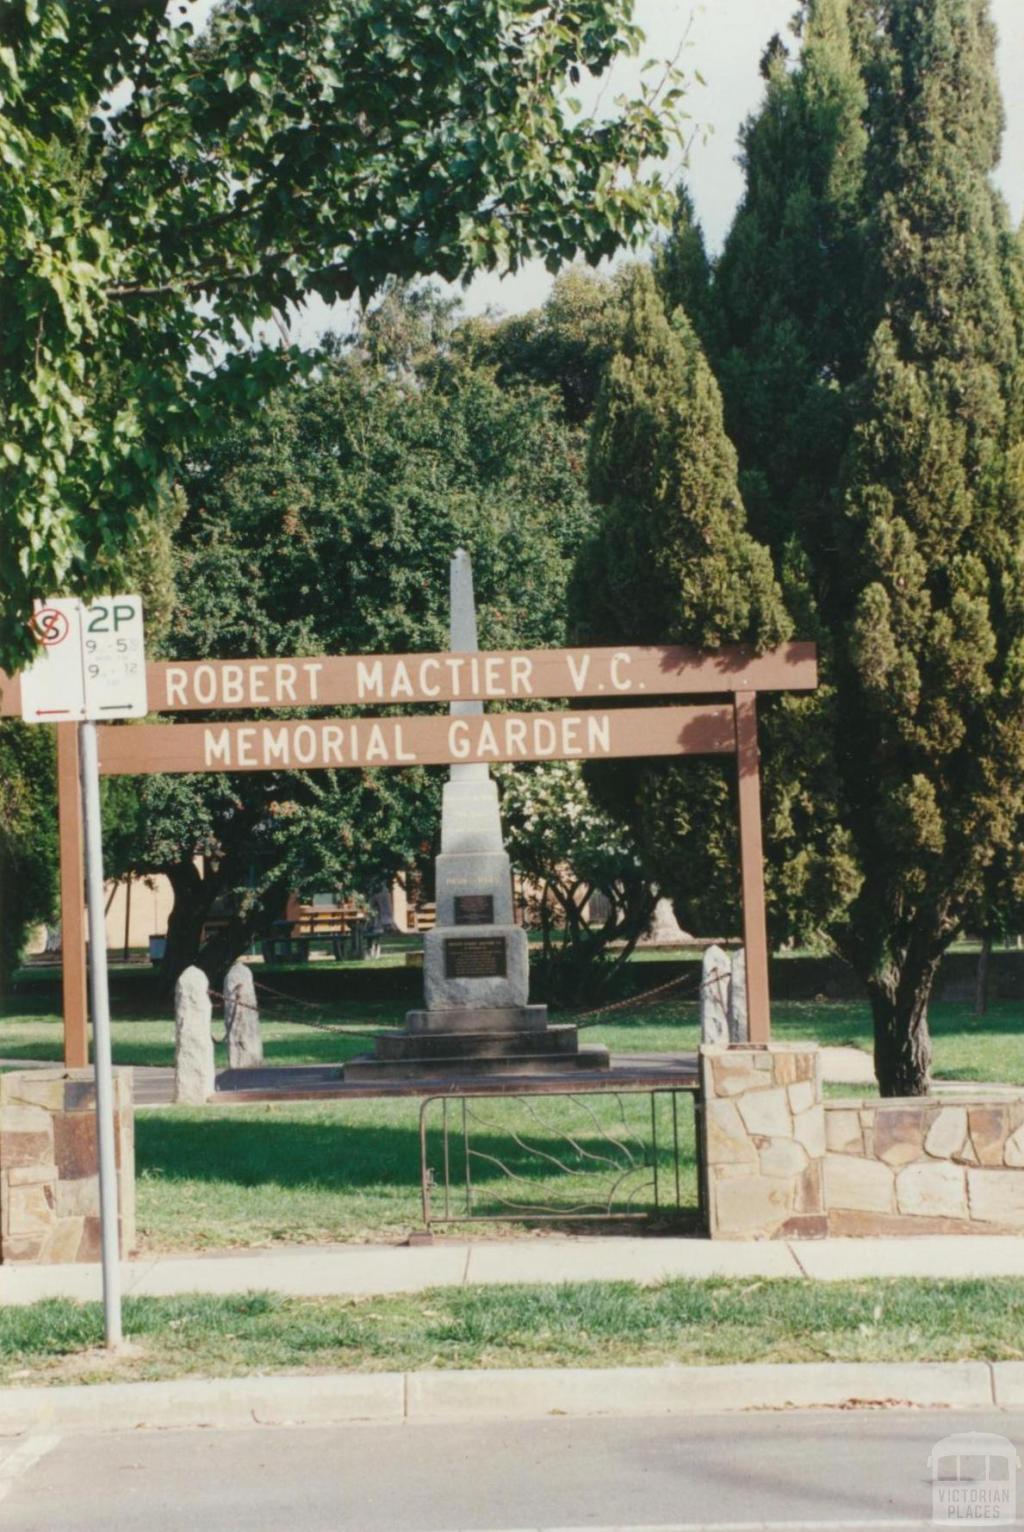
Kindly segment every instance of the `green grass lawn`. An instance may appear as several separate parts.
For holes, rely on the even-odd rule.
[[[190,1249],[295,1242],[400,1238],[421,1225],[418,1101],[371,1100],[198,1110],[166,1109],[137,1113],[138,1223],[143,1249]],[[936,1077],[1024,1084],[1024,1031],[1018,1004],[997,1003],[984,1018],[973,1017],[967,1005],[941,1002],[931,1008]],[[668,996],[658,1002],[617,1011],[583,1032],[584,1040],[606,1043],[614,1053],[686,1051],[697,1046],[697,1005]],[[519,1202],[564,1208],[563,1191],[574,1197],[581,1181],[540,1174],[537,1164],[522,1164],[503,1124],[487,1150],[510,1165],[512,1179],[485,1161],[474,1168],[475,1208],[500,1214],[500,1198],[512,1191]],[[775,1035],[782,1040],[871,1047],[871,1025],[867,1005],[854,1002],[779,1002],[773,1009]],[[264,1010],[264,1045],[268,1063],[337,1064],[371,1046],[365,1039],[320,1031],[280,1021],[276,1003]],[[62,1025],[43,997],[27,993],[0,1022],[0,1059],[61,1059]],[[131,1011],[130,990],[113,1025],[115,1063],[166,1066],[173,1064],[173,1021]],[[343,999],[311,1010],[297,1005],[292,1013],[366,1031],[403,1024],[404,1002]],[[680,1116],[681,1200],[691,1227],[697,1203],[692,1116],[685,1101]],[[539,1151],[564,1159],[563,1146],[539,1133]],[[275,975],[275,987],[287,991],[287,975]],[[583,1185],[584,1199],[598,1195],[593,1185]],[[461,1166],[454,1164],[452,1180],[459,1183]],[[537,1123],[525,1124],[537,1140]]]
[[[396,1099],[242,1107],[218,1111],[179,1108],[136,1113],[137,1215],[141,1247],[160,1250],[402,1238],[421,1225],[419,1101]],[[614,1101],[476,1101],[470,1123],[472,1211],[502,1221],[511,1211],[559,1213],[559,1226],[585,1227],[579,1212],[604,1209],[614,1188],[613,1214],[644,1213],[669,1232],[684,1232],[696,1222],[696,1159],[692,1105],[686,1094],[677,1099],[681,1214],[676,1214],[672,1124],[668,1099],[658,1097],[658,1192],[663,1214],[656,1216],[646,1096]],[[460,1117],[453,1110],[449,1148],[452,1214],[465,1211],[465,1163]],[[428,1117],[428,1160],[437,1180],[432,1206],[443,1212],[443,1145],[439,1104]],[[495,1222],[481,1226],[493,1234]]]
[[[672,1280],[649,1288],[626,1282],[434,1289],[417,1295],[353,1300],[298,1300],[260,1293],[223,1297],[189,1296],[125,1301],[125,1332],[134,1344],[130,1355],[112,1360],[102,1350],[101,1306],[60,1300],[0,1310],[0,1385],[172,1378],[188,1374],[224,1377],[258,1373],[337,1370],[368,1371],[487,1367],[721,1364],[734,1362],[1019,1360],[1024,1354],[1024,1280],[971,1281],[913,1280],[819,1283],[798,1279],[751,1281]]]
[[[1024,1015],[1018,1002],[995,1002],[984,1017],[974,1017],[968,1004],[936,1001],[929,1009],[937,1078],[1024,1084]],[[366,1032],[403,1025],[406,1007],[403,1002],[346,999],[342,997],[331,1004],[289,1006],[275,999],[264,1004],[262,1026],[267,1061],[278,1064],[339,1064],[372,1046],[365,1038],[321,1032],[300,1023],[301,1017]],[[697,1045],[697,1003],[670,998],[621,1010],[584,1027],[583,1040],[604,1043],[615,1053],[692,1051]],[[866,1002],[852,1001],[776,1002],[772,1011],[774,1036],[783,1041],[813,1041],[829,1045],[852,1045],[870,1052],[872,1044],[871,1016]],[[61,1021],[47,1000],[15,995],[0,1019],[0,1058],[59,1061],[63,1054]],[[173,1065],[173,1021],[127,1010],[114,1018],[112,1029],[115,1064]],[[275,987],[287,991],[287,976],[275,976]],[[218,1066],[226,1067],[226,1053],[218,1049]],[[571,1020],[571,1013],[559,1013],[555,1019]]]

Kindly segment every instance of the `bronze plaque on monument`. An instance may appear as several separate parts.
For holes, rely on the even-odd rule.
[[[448,979],[505,977],[507,973],[506,943],[504,937],[496,936],[483,937],[449,938],[444,941],[445,961],[445,975]]]
[[[494,923],[494,899],[492,894],[454,896],[454,920],[456,925],[490,925]]]

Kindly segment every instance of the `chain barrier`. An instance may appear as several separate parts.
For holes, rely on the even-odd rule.
[[[718,982],[719,975],[713,975],[707,980],[686,973],[644,992],[587,1011],[566,1013],[566,1020],[583,1029],[601,1024],[601,1019],[620,1010],[641,1007],[670,992],[686,986],[699,995],[709,983]],[[274,1018],[283,1024],[307,1026],[316,1030],[359,1039],[375,1040],[381,1032],[400,1032],[402,1028],[382,1026],[371,1032],[307,1017],[289,1016]],[[270,997],[269,1007],[279,1009],[285,1004],[308,1011],[318,1011],[320,1007],[299,997],[292,996],[254,979],[255,989]],[[259,1008],[235,996],[230,1003],[259,1013]],[[209,992],[211,997],[227,1003],[228,997],[211,988]]]
[[[311,1018],[287,1016],[270,1018],[281,1024],[290,1024],[307,1026],[320,1031],[358,1039],[375,1040],[381,1031],[400,1031],[398,1028],[379,1028],[373,1032],[359,1030],[340,1024],[333,1024]],[[315,1011],[319,1008],[297,997],[288,996],[254,981],[256,988],[272,995],[279,995],[279,1000],[270,1002],[271,1006],[279,1009],[282,1001]],[[211,997],[259,1014],[261,1008],[235,996],[229,997],[212,988],[208,991]]]
[[[708,981],[702,981],[700,976],[682,975],[650,990],[597,1008],[581,1012],[568,1014],[573,1023],[583,1028],[600,1024],[600,1018],[619,1010],[642,1006],[651,1002],[659,996],[684,986],[692,987],[697,995],[701,993]]]

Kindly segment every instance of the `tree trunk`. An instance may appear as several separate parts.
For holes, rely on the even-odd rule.
[[[267,921],[267,909],[281,908],[285,902],[288,890],[284,882],[275,882],[262,891],[259,897],[248,901],[234,912],[226,924],[213,932],[198,954],[197,963],[205,971],[212,986],[219,988],[228,969],[247,952],[257,932],[265,928]]]
[[[166,948],[160,968],[161,978],[165,986],[172,987],[183,970],[198,963],[202,929],[216,892],[200,874],[191,860],[164,868],[175,898],[168,919]]]
[[[936,961],[910,972],[906,964],[897,979],[895,975],[869,979],[868,987],[874,1021],[874,1061],[880,1094],[884,1097],[919,1096],[928,1094],[932,1051],[927,1018],[927,1009],[937,965]]]
[[[976,971],[976,980],[974,1014],[982,1017],[988,1012],[990,961],[993,943],[991,931],[984,931]]]

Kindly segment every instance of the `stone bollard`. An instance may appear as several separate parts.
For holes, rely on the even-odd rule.
[[[237,961],[228,970],[224,982],[224,1017],[229,1069],[257,1067],[263,1064],[263,1052],[255,984],[249,965]]]
[[[714,943],[705,950],[702,962],[702,978],[699,1009],[701,1040],[703,1044],[728,1045],[730,1039],[728,1015],[731,968],[729,956]]]
[[[739,948],[732,953],[731,962],[731,972],[728,1003],[728,1032],[730,1044],[746,1043],[749,1038],[747,999],[746,962],[744,948]]]
[[[212,1010],[207,977],[203,971],[194,966],[184,970],[177,980],[175,991],[175,1071],[174,1102],[186,1104],[204,1104],[213,1093],[215,1086],[214,1048],[211,1028]]]

